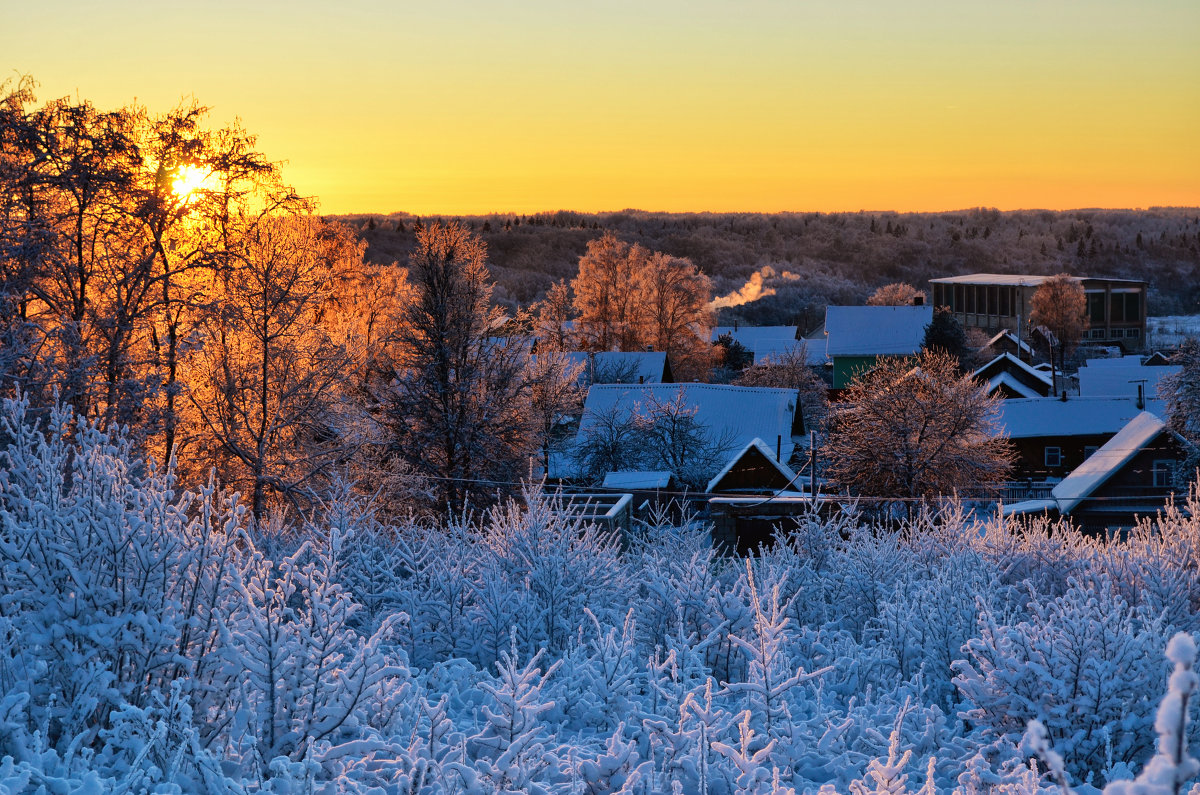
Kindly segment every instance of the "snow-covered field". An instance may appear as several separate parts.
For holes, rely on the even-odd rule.
[[[1176,346],[1187,337],[1200,337],[1200,315],[1147,317],[1147,345],[1150,350]]]
[[[553,500],[537,492],[476,522],[436,528],[380,526],[364,503],[348,498],[331,506],[319,526],[251,529],[238,500],[214,487],[192,495],[133,464],[128,445],[91,429],[69,434],[65,414],[55,416],[44,439],[20,411],[0,428],[13,442],[0,474],[0,792],[759,793],[1033,792],[1055,786],[1039,756],[1083,792],[1142,773],[1139,788],[1115,787],[1112,793],[1174,793],[1196,770],[1177,758],[1195,678],[1190,634],[1200,630],[1200,521],[1172,513],[1121,542],[1084,538],[1067,528],[993,523],[985,531],[952,507],[900,531],[872,528],[852,517],[804,519],[749,562],[715,556],[703,525],[662,521],[644,527],[626,544],[556,512]]]

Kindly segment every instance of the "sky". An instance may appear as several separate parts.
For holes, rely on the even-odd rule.
[[[0,0],[0,68],[6,76],[32,75],[42,100],[71,94],[108,109],[135,101],[164,112],[190,96],[210,107],[212,127],[239,120],[299,192],[320,198],[322,212],[457,214],[554,210],[766,211],[947,210],[978,206],[1005,208],[1200,206],[1200,3],[1195,0],[780,1],[564,0],[507,3],[358,0],[74,2]]]

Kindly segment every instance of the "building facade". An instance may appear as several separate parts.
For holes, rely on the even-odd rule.
[[[1006,329],[1028,342],[1031,330],[1029,322],[1033,294],[1050,276],[996,274],[982,273],[931,280],[933,305],[950,307],[964,328],[979,328],[991,335]],[[1073,277],[1084,285],[1090,328],[1085,334],[1084,343],[1103,345],[1118,345],[1127,352],[1144,351],[1146,334],[1146,297],[1147,281],[1085,277]]]

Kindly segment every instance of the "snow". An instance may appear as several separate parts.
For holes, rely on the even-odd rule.
[[[767,445],[762,439],[756,437],[749,442],[735,454],[729,460],[725,467],[712,478],[707,485],[705,491],[711,493],[720,482],[750,449],[757,448],[772,465],[790,482],[796,480],[796,474],[785,464],[775,459],[775,451]]]
[[[740,325],[736,326],[717,326],[713,328],[711,338],[715,342],[720,336],[729,335],[740,344],[751,350],[761,344],[773,345],[786,340],[797,340],[799,336],[799,326],[748,326]]]
[[[978,378],[983,373],[995,367],[1015,368],[1027,374],[1033,379],[1043,382],[1049,387],[1052,383],[1050,377],[1009,353],[1005,352],[997,356],[986,364],[977,369],[971,376]]]
[[[662,489],[668,487],[673,474],[665,471],[617,471],[608,473],[605,477],[603,483],[604,488],[641,490],[646,489]]]
[[[1001,401],[999,423],[1009,438],[1026,438],[1115,434],[1141,412],[1135,398],[1103,397],[1071,397],[1065,402],[1058,398],[1017,398]],[[1162,417],[1165,411],[1164,402],[1157,400],[1146,400],[1146,410]]]
[[[695,383],[648,385],[593,385],[588,392],[578,434],[583,435],[595,418],[616,407],[623,411],[632,413],[636,405],[651,399],[661,402],[670,402],[681,392],[689,405],[696,407],[695,419],[720,437],[724,437],[734,449],[744,447],[756,438],[774,441],[778,437],[782,437],[782,459],[788,461],[794,448],[792,429],[797,400],[796,390],[761,387],[748,387]]]
[[[807,497],[789,492],[771,502],[796,508],[773,545],[740,560],[713,551],[710,526],[694,517],[643,514],[628,538],[595,526],[596,515],[631,509],[628,494],[555,496],[533,485],[518,500],[448,522],[410,517],[384,521],[369,496],[346,489],[305,520],[253,526],[237,495],[212,482],[194,492],[143,465],[128,439],[74,418],[62,407],[38,415],[25,404],[0,415],[0,435],[7,440],[0,476],[0,792],[449,793],[842,793],[1043,795],[1052,787],[1027,752],[1048,761],[1061,785],[1116,795],[1186,793],[1199,767],[1187,749],[1197,686],[1194,636],[1200,629],[1196,520],[1172,509],[1124,538],[1090,539],[1039,518],[991,520],[984,534],[960,505],[919,512],[901,530],[870,524],[845,499],[822,497],[823,513],[806,510]],[[745,510],[762,498],[723,498],[712,503]]]
[[[1149,397],[1159,397],[1158,384],[1164,376],[1180,372],[1182,368],[1177,365],[1168,365],[1148,367],[1142,366],[1140,357],[1124,357],[1119,359],[1089,359],[1086,365],[1078,370],[1079,389],[1082,396],[1092,397],[1115,396],[1137,396],[1139,383],[1144,383],[1144,396]]]
[[[1006,372],[1001,372],[988,379],[987,386],[987,390],[990,394],[1002,386],[1007,387],[1015,392],[1024,398],[1036,398],[1043,397],[1043,394],[1031,388],[1010,373]]]
[[[590,379],[618,376],[628,383],[641,383],[654,384],[661,383],[667,361],[667,354],[663,352],[614,352],[570,352],[565,355],[571,364],[584,364],[584,369],[580,376],[585,382]]]
[[[1033,351],[1029,344],[1024,340],[1019,338],[1011,331],[1004,329],[993,336],[983,347],[985,348],[993,346],[1006,337],[1015,345],[1028,356],[1032,357]]]
[[[826,316],[827,356],[912,355],[918,353],[924,340],[926,327],[933,321],[933,306],[828,306]]]
[[[972,274],[932,279],[930,283],[951,284],[969,284],[1015,286],[1031,286],[1035,287],[1054,277],[1043,275],[1014,274],[977,273]],[[1082,281],[1087,277],[1077,276],[1071,276],[1074,281]]]
[[[1163,420],[1149,412],[1141,412],[1114,436],[1053,488],[1051,494],[1061,513],[1067,514],[1102,485],[1159,435],[1166,426]]]

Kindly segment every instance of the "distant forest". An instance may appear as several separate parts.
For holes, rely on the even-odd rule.
[[[458,217],[487,242],[492,275],[498,284],[495,296],[500,304],[513,309],[541,299],[553,281],[574,278],[587,242],[607,230],[650,249],[689,258],[713,278],[715,296],[736,292],[759,274],[766,295],[754,302],[720,309],[720,323],[793,324],[810,329],[820,323],[827,304],[859,304],[879,285],[903,280],[925,289],[930,278],[974,272],[1053,274],[1063,271],[1083,275],[1143,278],[1150,282],[1149,307],[1152,316],[1200,313],[1200,208],[1153,208],[1149,210],[1012,211],[978,208],[946,213],[906,213],[884,212],[750,214],[660,213],[635,210],[594,214],[563,211],[529,215],[499,214]],[[389,215],[348,215],[335,218],[354,227],[368,244],[367,258],[379,264],[406,263],[417,224],[453,218],[396,213]]]

